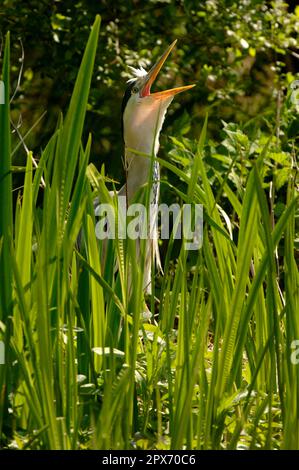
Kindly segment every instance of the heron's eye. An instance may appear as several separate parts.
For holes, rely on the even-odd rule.
[[[137,86],[134,86],[132,89],[132,94],[135,94],[139,92],[139,90]]]

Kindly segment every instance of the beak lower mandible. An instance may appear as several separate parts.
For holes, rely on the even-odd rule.
[[[191,88],[196,85],[189,85],[175,88],[154,93],[150,93],[150,89],[163,65],[172,50],[176,44],[177,40],[175,40],[166,50],[156,63],[151,69],[148,73],[145,79],[145,83],[141,91],[141,97],[149,96],[150,95],[155,98],[166,98]]]

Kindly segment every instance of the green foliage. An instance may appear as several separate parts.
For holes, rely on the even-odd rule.
[[[275,114],[280,91],[285,92],[298,73],[298,39],[299,23],[298,8],[294,10],[291,4],[278,0],[272,2],[211,0],[200,2],[193,0],[150,1],[134,0],[113,2],[106,0],[99,2],[63,0],[54,2],[31,0],[5,0],[0,7],[0,31],[4,37],[9,29],[13,37],[12,58],[12,90],[16,87],[22,53],[18,37],[22,42],[25,56],[23,75],[12,106],[12,118],[16,125],[22,117],[20,132],[24,135],[35,125],[25,141],[38,156],[55,130],[60,109],[65,109],[70,97],[82,54],[94,16],[99,13],[102,18],[101,38],[97,52],[95,70],[88,104],[84,136],[92,132],[91,158],[98,163],[104,163],[109,174],[118,180],[124,177],[118,163],[123,150],[120,126],[120,105],[127,79],[130,75],[127,65],[148,67],[174,39],[178,39],[178,46],[165,66],[158,86],[165,87],[175,81],[179,84],[196,83],[195,89],[173,104],[166,121],[167,134],[178,136],[190,131],[194,140],[198,131],[191,124],[190,116],[203,116],[209,107],[209,134],[218,140],[221,129],[221,118],[227,122],[248,122],[249,118],[255,118],[255,126],[265,129]],[[282,131],[292,132],[294,138],[298,133],[298,117],[293,116],[286,130],[282,122]],[[14,156],[15,165],[25,165],[22,145]],[[19,174],[14,185],[21,186],[22,180]],[[46,115],[38,121],[46,110]]]
[[[263,131],[250,120],[243,125],[223,121],[220,140],[207,136],[208,120],[204,122],[198,141],[184,135],[189,126],[186,114],[181,121],[181,133],[170,139],[168,159],[158,159],[170,176],[164,183],[164,193],[183,201],[204,204],[203,249],[189,253],[172,238],[164,248],[164,275],[156,278],[155,288],[149,300],[154,316],[144,315],[145,305],[142,287],[145,245],[141,245],[141,256],[137,261],[134,241],[115,238],[108,246],[95,238],[94,195],[114,205],[117,214],[117,203],[109,191],[110,180],[90,163],[91,138],[84,139],[84,123],[88,107],[88,96],[95,62],[100,20],[97,16],[90,34],[65,119],[61,118],[42,152],[38,166],[33,171],[31,151],[27,155],[24,186],[14,207],[11,203],[11,168],[9,90],[9,35],[6,39],[2,76],[6,86],[6,105],[1,107],[1,170],[0,191],[5,201],[0,218],[1,237],[0,248],[1,276],[5,273],[1,288],[0,338],[6,342],[6,364],[0,366],[0,417],[1,447],[24,449],[180,449],[298,449],[299,365],[291,361],[294,340],[299,340],[299,277],[296,262],[295,241],[298,237],[295,157],[296,139],[286,131],[296,111],[296,105],[282,103],[279,115],[267,117],[268,131]],[[56,15],[55,26],[60,35],[65,19]],[[208,2],[213,19],[213,2]],[[100,262],[106,251],[106,265]]]

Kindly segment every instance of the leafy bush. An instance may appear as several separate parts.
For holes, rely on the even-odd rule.
[[[137,261],[134,241],[115,239],[108,248],[106,267],[100,265],[102,243],[95,238],[94,195],[112,203],[108,179],[90,163],[91,137],[85,138],[84,124],[89,105],[89,92],[95,60],[100,21],[98,16],[89,37],[66,116],[61,118],[41,153],[37,168],[33,169],[32,152],[27,153],[25,179],[16,204],[12,204],[12,161],[10,118],[10,40],[7,34],[3,62],[2,79],[6,85],[6,103],[0,107],[0,195],[3,203],[0,215],[0,289],[1,307],[0,338],[5,344],[5,364],[0,366],[0,426],[2,447],[41,449],[76,449],[81,448],[114,449],[134,448],[175,449],[298,449],[298,371],[296,343],[299,337],[298,307],[299,282],[295,248],[297,207],[296,186],[296,136],[289,131],[296,118],[296,104],[282,98],[279,113],[263,116],[264,129],[260,127],[261,116],[243,124],[223,121],[219,139],[211,132],[207,135],[207,118],[197,140],[185,134],[190,118],[181,116],[181,130],[166,143],[167,158],[158,158],[168,175],[163,184],[165,201],[175,197],[181,201],[204,204],[203,249],[190,255],[172,240],[164,247],[163,267],[165,274],[157,279],[148,303],[154,316],[144,319],[141,314],[145,308],[142,286],[145,247],[141,247],[141,257]],[[76,241],[81,230],[84,236],[80,248]],[[118,275],[114,273],[115,262],[118,266]]]

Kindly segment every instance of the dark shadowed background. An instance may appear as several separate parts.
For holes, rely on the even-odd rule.
[[[195,0],[128,0],[124,1],[52,0],[2,0],[0,7],[0,29],[2,40],[7,30],[11,31],[13,88],[16,87],[21,65],[23,69],[19,87],[12,104],[14,121],[23,136],[35,125],[26,139],[27,144],[37,158],[55,128],[61,111],[65,113],[74,84],[78,68],[94,16],[99,13],[102,18],[101,33],[85,128],[86,136],[90,131],[93,136],[92,159],[99,166],[104,163],[108,174],[117,179],[124,178],[119,156],[123,153],[120,122],[120,105],[126,82],[130,75],[127,65],[148,67],[174,39],[178,39],[177,45],[164,67],[156,87],[171,87],[175,85],[196,83],[196,88],[176,98],[168,113],[161,141],[161,155],[167,159],[170,140],[164,136],[197,137],[205,114],[209,112],[209,137],[221,141],[223,124],[221,120],[246,125],[247,133],[258,128],[271,132],[270,119],[277,111],[277,102],[282,93],[286,93],[288,85],[295,79],[299,64],[298,55],[299,7],[295,7],[296,2],[263,2],[252,0],[231,1],[209,0],[202,2]],[[14,156],[16,165],[24,163],[25,153],[21,146]],[[293,116],[290,130],[297,135],[298,116]],[[38,122],[39,118],[45,111],[45,116]],[[22,46],[25,54],[22,60]]]

